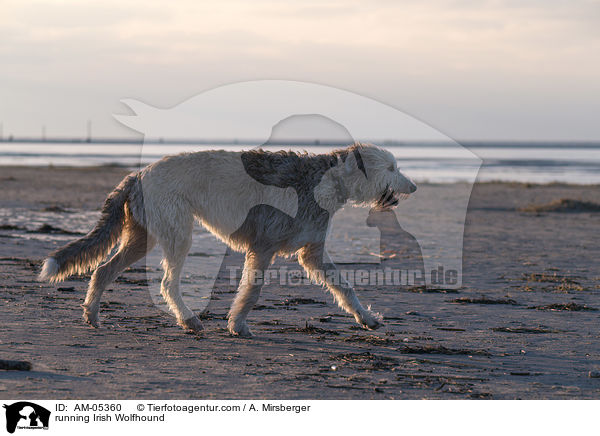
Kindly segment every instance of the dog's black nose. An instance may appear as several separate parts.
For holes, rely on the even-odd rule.
[[[414,193],[417,189],[417,188],[416,184],[415,184],[411,182],[410,181],[410,185],[409,187],[410,193]]]

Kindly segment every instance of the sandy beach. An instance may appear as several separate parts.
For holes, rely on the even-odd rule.
[[[358,288],[359,299],[384,315],[385,326],[374,332],[362,330],[332,302],[331,296],[315,285],[289,287],[265,285],[257,308],[248,316],[255,338],[235,339],[226,332],[226,315],[235,288],[222,276],[203,316],[205,329],[203,335],[184,334],[172,317],[155,305],[149,295],[144,262],[129,268],[103,296],[100,329],[89,328],[80,316],[88,278],[79,276],[56,286],[35,280],[45,254],[92,228],[105,197],[128,171],[120,167],[66,168],[2,167],[0,175],[0,359],[31,361],[32,371],[0,371],[0,397],[115,399],[223,399],[246,398],[279,399],[599,399],[600,378],[593,377],[600,369],[600,269],[600,236],[598,229],[600,190],[595,186],[475,183],[468,207],[464,234],[463,281],[461,289],[405,287]],[[415,195],[426,195],[433,201],[448,196],[457,186],[424,184]],[[274,267],[294,264],[293,260],[278,259]]]

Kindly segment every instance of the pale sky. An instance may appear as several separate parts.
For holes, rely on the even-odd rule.
[[[600,0],[562,0],[306,1],[217,1],[57,0],[40,1],[4,0],[0,4],[0,118],[4,136],[38,136],[44,124],[48,136],[86,136],[86,120],[92,119],[94,136],[140,137],[113,119],[112,114],[129,112],[119,100],[130,97],[161,108],[173,106],[205,90],[235,82],[260,79],[290,79],[334,86],[389,104],[457,140],[600,140]]]

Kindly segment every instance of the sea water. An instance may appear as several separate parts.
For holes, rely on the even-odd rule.
[[[390,144],[383,145],[394,154],[402,171],[417,182],[451,183],[471,180],[473,174],[477,174],[477,181],[502,181],[540,183],[600,184],[600,144],[580,143],[549,144],[537,143],[476,143],[460,146],[453,144]],[[214,149],[239,150],[255,148],[257,144],[247,143],[232,144],[140,143],[114,143],[6,142],[0,144],[0,165],[45,166],[84,166],[117,165],[136,168],[157,160],[165,155],[188,151],[198,151]],[[335,147],[314,144],[300,145],[291,146],[273,145],[262,146],[268,150],[291,149],[319,153],[330,151]]]

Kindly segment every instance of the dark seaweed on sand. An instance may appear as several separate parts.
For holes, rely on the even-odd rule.
[[[528,307],[530,309],[544,310],[557,311],[597,311],[598,309],[596,308],[571,302],[565,304],[557,303],[546,305]]]
[[[147,279],[133,279],[126,277],[121,277],[123,276],[119,277],[114,281],[117,283],[123,283],[131,285],[141,286],[145,287],[149,286],[148,281]]]
[[[523,274],[523,280],[534,282],[547,283],[565,283],[579,285],[580,283],[574,277],[570,277],[559,275],[555,273],[551,274],[543,272],[545,273],[537,273]]]
[[[462,297],[450,301],[454,303],[465,304],[498,304],[515,305],[519,304],[514,300],[509,298],[492,299],[485,297],[475,298]]]
[[[404,354],[429,354],[452,355],[469,355],[490,356],[490,353],[484,350],[479,350],[457,349],[448,348],[441,345],[426,345],[424,346],[405,346],[399,349],[400,352]]]
[[[325,329],[313,326],[308,324],[308,321],[304,327],[288,327],[276,330],[279,332],[292,332],[310,334],[320,334],[335,335],[336,337],[340,333],[334,330]]]
[[[16,226],[14,225],[6,224],[2,224],[1,226],[0,224],[0,230],[27,230],[23,227]]]
[[[365,343],[373,345],[393,345],[402,342],[401,340],[384,337],[373,335],[364,335],[354,334],[344,339],[345,342],[352,342]]]
[[[43,212],[65,213],[71,213],[71,211],[62,207],[57,205],[52,205],[54,206],[49,206],[42,209],[40,210]]]
[[[531,212],[535,213],[546,212],[579,213],[584,212],[600,212],[600,204],[586,201],[564,198],[558,199],[546,204],[540,205],[531,205],[518,210],[522,212]]]
[[[540,326],[538,327],[495,327],[490,329],[496,332],[515,333],[536,334],[555,333],[559,332],[556,330],[549,329],[545,327]]]
[[[26,361],[22,361],[8,360],[0,359],[0,370],[19,371],[30,371],[32,368],[32,364]]]
[[[43,225],[34,230],[28,230],[27,233],[33,233],[52,234],[75,235],[83,235],[83,233],[70,231],[55,227],[48,224],[43,224]]]
[[[385,356],[376,355],[369,352],[363,352],[361,353],[342,353],[330,356],[330,359],[347,363],[354,363],[367,364],[367,366],[360,368],[366,370],[386,370],[396,366],[398,362],[397,359]]]
[[[420,293],[436,293],[451,294],[455,294],[459,293],[459,291],[455,289],[437,288],[429,288],[425,286],[416,286],[405,289],[409,292]]]
[[[283,301],[284,302],[279,303],[275,303],[275,305],[294,306],[299,305],[312,304],[325,306],[326,304],[325,302],[312,299],[313,298],[288,298]]]

